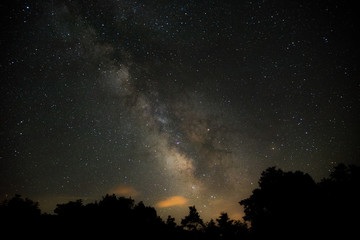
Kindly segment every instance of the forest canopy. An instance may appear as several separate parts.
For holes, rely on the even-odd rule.
[[[309,174],[298,171],[290,171],[286,172],[276,167],[271,167],[262,172],[258,186],[249,197],[238,202],[244,207],[244,214],[243,221],[229,219],[227,212],[222,212],[218,218],[205,223],[201,217],[195,206],[189,206],[189,214],[180,220],[181,224],[177,225],[175,219],[169,215],[165,221],[158,216],[155,208],[146,205],[141,201],[137,203],[131,198],[106,194],[100,201],[86,204],[80,199],[66,203],[57,204],[53,214],[47,214],[41,213],[39,203],[17,195],[10,199],[3,200],[0,205],[0,219],[4,230],[17,230],[15,234],[33,234],[37,235],[46,231],[54,233],[61,229],[60,235],[94,236],[131,234],[133,236],[147,235],[163,239],[258,239],[266,237],[276,237],[281,239],[314,236],[351,236],[357,232],[356,228],[359,224],[358,217],[360,213],[359,209],[360,170],[359,166],[338,164],[328,177],[316,183]]]

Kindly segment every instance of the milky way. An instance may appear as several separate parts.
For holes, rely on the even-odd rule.
[[[80,198],[88,202],[98,200],[107,193],[129,196],[155,207],[164,219],[170,214],[179,220],[186,215],[188,206],[195,205],[204,219],[216,218],[222,211],[228,212],[231,218],[240,218],[243,214],[239,201],[249,196],[255,187],[262,171],[271,166],[277,166],[285,170],[299,170],[310,174],[317,181],[327,176],[335,163],[358,163],[360,154],[359,141],[359,53],[355,7],[345,1],[320,2],[306,1],[132,1],[13,1],[1,4],[2,17],[1,52],[1,145],[0,196],[4,199],[17,193],[40,202],[43,211],[51,212],[56,204]]]

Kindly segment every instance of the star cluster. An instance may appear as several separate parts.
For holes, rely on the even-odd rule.
[[[317,180],[327,176],[329,169],[338,162],[357,163],[359,154],[359,52],[357,32],[359,28],[353,6],[347,1],[221,1],[214,0],[184,1],[133,1],[129,0],[89,1],[13,1],[1,4],[1,115],[0,195],[4,198],[18,192],[39,201],[42,208],[51,213],[56,203],[79,198],[91,201],[109,192],[132,196],[156,207],[162,216],[173,215],[178,218],[186,215],[187,205],[196,205],[203,217],[208,220],[225,210],[238,219],[243,213],[237,202],[247,197],[256,186],[261,170],[274,165],[286,170],[299,170],[309,173]]]

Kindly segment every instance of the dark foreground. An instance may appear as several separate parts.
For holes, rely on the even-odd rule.
[[[133,199],[111,195],[106,195],[100,201],[84,205],[82,200],[73,201],[63,204],[58,204],[53,215],[41,214],[38,203],[26,198],[16,195],[11,199],[3,201],[0,206],[1,234],[10,238],[83,239],[89,238],[136,239],[252,239],[311,239],[317,237],[324,239],[351,239],[359,235],[360,199],[359,195],[360,183],[360,168],[356,166],[346,166],[340,163],[331,173],[329,177],[316,184],[309,174],[298,172],[285,172],[280,169],[269,168],[262,173],[259,182],[259,188],[255,189],[250,197],[239,202],[244,208],[245,213],[244,222],[231,220],[226,213],[222,212],[217,219],[204,223],[194,205],[189,207],[189,214],[182,219],[180,225],[176,224],[175,219],[170,216],[165,220],[161,219],[153,207],[145,206],[142,201],[136,204]]]

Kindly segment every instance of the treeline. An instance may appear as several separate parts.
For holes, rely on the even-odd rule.
[[[147,237],[157,239],[182,239],[186,238],[191,239],[225,239],[237,239],[246,235],[248,230],[246,224],[239,221],[234,221],[229,218],[227,213],[221,213],[218,219],[206,223],[202,220],[195,206],[189,206],[189,214],[181,220],[181,225],[177,224],[174,218],[169,215],[166,220],[161,219],[157,214],[155,208],[149,206],[145,206],[142,201],[136,204],[132,198],[121,197],[107,194],[98,202],[84,204],[81,199],[62,204],[58,204],[54,211],[55,215],[45,214],[41,214],[38,203],[26,198],[24,200],[20,195],[16,195],[12,199],[3,201],[0,207],[0,213],[1,219],[6,221],[5,225],[14,229],[26,229],[30,235],[36,234],[36,231],[47,231],[65,237],[90,237],[97,236],[101,237],[108,236],[125,238],[125,236],[134,238]]]
[[[259,188],[255,189],[250,197],[239,202],[244,208],[244,220],[251,223],[251,235],[258,239],[262,239],[271,236],[275,238],[286,239],[301,239],[317,237],[321,239],[351,239],[355,236],[359,235],[360,199],[360,167],[353,165],[347,166],[343,164],[338,164],[331,172],[329,177],[324,179],[317,183],[313,180],[309,174],[305,174],[299,171],[293,172],[285,172],[274,167],[269,168],[262,173],[259,182]]]
[[[113,237],[118,239],[125,238],[188,239],[261,239],[273,237],[279,239],[294,239],[318,237],[332,239],[336,238],[344,239],[348,236],[358,236],[359,216],[359,206],[360,168],[353,165],[348,166],[340,164],[334,168],[329,177],[316,184],[309,174],[298,172],[285,172],[274,167],[266,169],[262,174],[259,181],[259,187],[253,191],[250,197],[239,202],[244,208],[244,221],[230,219],[227,213],[223,212],[217,218],[206,223],[202,220],[195,206],[190,206],[188,215],[181,219],[181,224],[177,225],[174,218],[170,216],[165,220],[161,219],[154,208],[150,206],[145,206],[143,202],[136,203],[132,198],[118,197],[114,195],[106,195],[98,202],[84,204],[82,200],[71,201],[64,204],[57,204],[54,214],[41,214],[38,202],[16,195],[12,199],[3,201],[0,205],[0,212],[1,226],[4,232],[8,231],[11,237],[24,236],[55,238]]]

